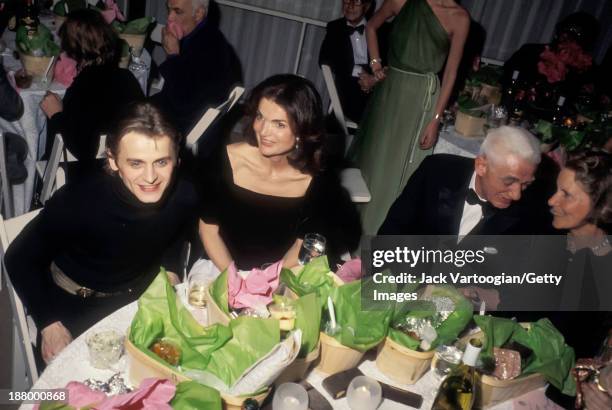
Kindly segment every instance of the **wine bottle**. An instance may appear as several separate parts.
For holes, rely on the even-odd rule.
[[[432,410],[471,410],[474,404],[480,376],[475,367],[477,359],[482,347],[481,342],[477,339],[471,339],[467,345],[460,365],[453,369],[442,383],[432,406]]]
[[[22,24],[26,27],[29,36],[31,32],[32,33],[36,33],[38,26],[39,22],[38,15],[38,10],[36,2],[33,0],[26,0],[23,16],[21,20]]]
[[[565,101],[566,100],[564,96],[560,96],[557,102],[553,115],[552,120],[553,124],[558,125],[563,125],[563,121],[565,117],[565,111],[564,107]]]
[[[518,89],[518,83],[519,71],[514,69],[512,76],[511,82],[504,92],[503,103],[508,113],[512,113],[516,96]]]

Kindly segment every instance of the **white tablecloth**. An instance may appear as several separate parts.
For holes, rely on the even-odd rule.
[[[472,158],[474,158],[478,153],[481,145],[485,137],[466,137],[456,132],[453,126],[449,126],[447,130],[439,133],[438,141],[434,148],[434,154],[441,154],[439,153],[452,154]]]
[[[54,92],[61,96],[65,94],[66,87],[56,82],[46,85],[34,82],[31,87],[20,91],[24,106],[24,113],[18,121],[10,122],[0,119],[0,130],[4,132],[12,132],[25,138],[28,146],[28,154],[24,164],[28,173],[26,181],[22,184],[12,186],[14,216],[21,215],[29,210],[33,194],[36,177],[36,162],[44,153],[46,141],[46,117],[39,105],[47,90]],[[15,47],[15,33],[7,30],[1,39],[9,46],[2,54],[2,60],[7,72],[16,71],[22,68],[21,62],[13,57],[12,51]],[[151,55],[143,49],[142,60],[148,66],[146,70],[133,71],[145,94],[151,62]]]
[[[89,378],[106,381],[116,372],[109,370],[101,370],[91,367],[88,358],[88,352],[85,340],[87,334],[97,329],[107,328],[126,329],[130,326],[131,321],[137,310],[137,301],[118,310],[99,322],[68,345],[54,361],[48,366],[34,385],[32,389],[64,388],[69,381],[83,381]],[[391,385],[420,394],[423,398],[421,409],[430,409],[437,390],[437,384],[436,379],[431,372],[426,373],[416,384],[408,386],[395,383],[377,370],[374,359],[366,357],[359,367],[364,374]],[[322,387],[322,380],[326,377],[315,370],[311,370],[306,379],[314,387],[331,403],[334,409],[349,410],[346,399],[334,400]],[[519,398],[514,401],[502,403],[489,409],[493,410],[536,409]],[[410,409],[411,407],[387,400],[383,400],[378,410],[393,410]],[[125,374],[127,367],[127,361],[125,355],[115,369]],[[21,405],[20,410],[32,409],[33,405]],[[542,409],[553,408],[555,407],[538,407]],[[538,392],[543,396],[544,390]]]

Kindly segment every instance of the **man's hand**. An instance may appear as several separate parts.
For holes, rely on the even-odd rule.
[[[377,82],[378,82],[375,76],[362,71],[359,75],[359,79],[358,82],[363,92],[367,93],[371,92],[372,89]]]
[[[41,349],[43,360],[48,364],[73,340],[69,331],[65,328],[61,322],[57,321],[47,326],[41,331],[42,339],[42,344]]]
[[[470,286],[458,289],[467,299],[471,301],[475,309],[480,309],[481,302],[484,301],[487,310],[496,310],[500,302],[500,298],[499,293],[496,289],[488,289],[477,287]]]
[[[48,118],[50,118],[57,113],[63,111],[63,104],[61,98],[56,94],[52,92],[48,91],[41,101],[40,106],[43,111]]]
[[[175,35],[165,26],[162,30],[162,45],[165,51],[169,55],[176,55],[180,53],[180,48],[179,41]]]

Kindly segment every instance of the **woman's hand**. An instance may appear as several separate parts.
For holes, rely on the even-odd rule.
[[[61,322],[57,321],[47,326],[41,331],[42,341],[41,351],[43,360],[48,364],[73,340],[72,336],[69,331],[65,328]]]
[[[56,94],[52,92],[48,91],[41,101],[40,106],[43,111],[48,118],[52,117],[57,113],[63,111],[63,104],[61,98]]]
[[[420,142],[420,148],[424,150],[432,148],[435,144],[438,137],[438,133],[439,123],[437,119],[432,119],[425,129],[421,137]]]
[[[381,81],[385,79],[386,75],[386,71],[385,71],[380,63],[376,62],[377,63],[371,64],[372,71],[374,76],[377,81]]]
[[[610,394],[603,392],[593,383],[586,383],[582,385],[582,390],[584,397],[585,409],[592,410],[607,410],[612,409],[612,397]]]

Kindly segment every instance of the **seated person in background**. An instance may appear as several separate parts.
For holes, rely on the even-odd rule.
[[[215,107],[227,99],[232,86],[241,81],[240,64],[232,48],[219,30],[207,18],[209,0],[167,0],[168,14],[168,24],[162,32],[162,44],[168,58],[158,67],[164,79],[163,89],[152,98],[176,126],[180,132],[187,135],[208,107]]]
[[[2,58],[0,55],[0,118],[10,121],[15,121],[19,119],[23,113],[23,103],[19,95],[9,82],[3,64]],[[0,38],[4,32],[6,25],[8,21],[9,13],[5,8],[5,3],[0,1]]]
[[[369,63],[370,59],[366,43],[365,28],[368,19],[376,8],[376,0],[341,0],[343,4],[342,9],[344,17],[330,22],[327,25],[325,37],[321,46],[319,57],[319,65],[325,64],[329,65],[334,77],[340,100],[345,116],[357,123],[361,120],[371,89],[377,81],[373,75]],[[386,23],[380,30],[379,38],[381,42],[381,52],[386,58],[386,34],[388,30]]]
[[[200,224],[200,236],[208,256],[221,271],[234,261],[239,269],[246,270],[283,259],[285,266],[295,266],[302,239],[306,233],[319,233],[327,238],[327,253],[333,260],[344,252],[354,250],[359,242],[361,231],[358,214],[347,193],[339,183],[337,176],[324,172],[322,147],[325,139],[321,98],[310,81],[294,75],[276,75],[259,84],[252,92],[247,105],[248,125],[245,131],[245,141],[224,146],[216,163],[207,163],[204,173],[204,184],[207,200],[203,205]]]
[[[571,101],[579,94],[583,85],[592,82],[592,74],[590,70],[592,61],[591,50],[595,43],[599,34],[599,24],[596,18],[584,12],[578,12],[568,16],[556,26],[554,38],[550,44],[525,44],[505,62],[502,83],[506,88],[511,84],[513,71],[519,71],[518,80],[525,85],[526,89],[539,83],[544,84],[554,83],[559,93]],[[562,68],[555,64],[552,70],[547,68],[548,64],[543,63],[543,54],[547,47],[554,53],[558,52],[560,48],[570,44],[576,47],[568,48],[571,61],[562,63]],[[557,100],[551,102],[553,108]]]
[[[544,233],[550,224],[550,218],[546,218],[546,201],[539,186],[534,186],[522,193],[535,180],[534,175],[541,159],[539,141],[523,128],[504,126],[488,132],[476,159],[444,154],[432,155],[426,158],[409,180],[403,192],[393,205],[378,232],[379,235],[460,235],[477,234],[484,235]]]
[[[0,118],[10,121],[15,121],[19,119],[23,113],[23,103],[21,98],[8,80],[6,72],[2,64],[2,57],[0,57]]]
[[[42,336],[42,358],[47,362],[60,352],[70,341],[92,325],[115,310],[137,299],[163,266],[169,271],[179,272],[179,248],[185,229],[196,225],[198,198],[194,185],[176,176],[177,152],[180,137],[152,104],[136,103],[127,108],[106,138],[109,172],[84,181],[67,185],[55,193],[38,216],[29,223],[8,249],[5,259],[7,270],[14,287],[35,321]]]
[[[129,103],[143,98],[143,93],[137,80],[130,71],[118,67],[119,56],[118,52],[119,46],[118,37],[114,31],[105,21],[99,12],[89,9],[82,9],[70,13],[59,31],[62,50],[77,63],[77,74],[62,100],[57,94],[48,91],[41,103],[41,108],[49,119],[47,130],[47,153],[49,153],[56,133],[61,134],[68,149],[79,161],[80,174],[90,171],[94,166],[101,135],[108,133],[108,129],[117,113]]]

